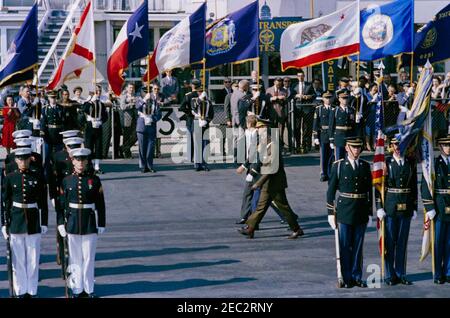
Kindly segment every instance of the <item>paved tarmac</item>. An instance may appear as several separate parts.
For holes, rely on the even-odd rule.
[[[141,174],[138,170],[137,159],[128,160],[106,161],[102,165],[106,173],[101,177],[107,203],[107,232],[99,237],[96,262],[96,294],[101,297],[201,297],[381,297],[450,297],[450,284],[435,286],[432,281],[430,256],[423,263],[419,262],[422,222],[421,216],[412,222],[408,251],[408,274],[414,285],[362,289],[355,287],[351,289],[336,289],[334,234],[327,222],[325,197],[326,183],[319,183],[319,160],[317,153],[286,158],[288,182],[287,196],[292,207],[299,216],[306,235],[297,240],[287,240],[289,233],[273,211],[269,210],[252,241],[237,233],[238,225],[234,224],[239,216],[244,179],[236,174],[234,165],[211,165],[211,172],[195,172],[190,165],[173,165],[169,159],[156,159],[157,174]],[[51,207],[49,231],[42,239],[42,249],[39,292],[39,297],[64,297],[64,284],[55,261],[55,213]],[[367,230],[364,248],[364,272],[370,264],[380,265],[375,227]],[[8,297],[5,259],[5,243],[0,244],[0,297]]]

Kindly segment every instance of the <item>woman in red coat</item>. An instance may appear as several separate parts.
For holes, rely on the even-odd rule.
[[[4,104],[3,113],[4,121],[2,131],[2,146],[5,147],[8,154],[10,153],[10,149],[16,147],[13,139],[12,134],[14,132],[16,123],[20,116],[20,114],[18,110],[14,104],[13,96],[9,95],[5,97]]]

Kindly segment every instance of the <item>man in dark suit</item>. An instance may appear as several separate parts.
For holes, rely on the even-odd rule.
[[[393,152],[392,157],[386,158],[386,169],[387,175],[384,179],[385,182],[384,205],[383,207],[382,196],[379,191],[375,191],[376,197],[376,201],[377,215],[380,220],[386,219],[385,242],[386,251],[385,258],[385,283],[390,286],[400,283],[404,285],[410,285],[412,284],[406,277],[407,246],[411,219],[416,217],[417,213],[417,202],[418,198],[417,181],[417,171],[415,163],[411,160],[405,157],[400,156],[399,141],[394,137],[390,142]]]
[[[425,176],[422,177],[421,192],[424,206],[426,210],[426,219],[434,222],[435,226],[434,250],[435,254],[434,265],[434,283],[439,284],[450,283],[450,184],[449,180],[450,170],[450,135],[437,139],[440,149],[440,156],[435,159],[435,180],[432,188],[430,192]]]
[[[296,88],[296,107],[294,108],[295,126],[294,128],[296,141],[297,153],[306,153],[311,146],[311,140],[308,140],[308,132],[311,130],[312,132],[312,113],[314,108],[304,104],[312,104],[313,96],[308,94],[311,84],[305,81],[305,76],[304,72],[300,70],[297,75],[298,81]],[[310,134],[309,139],[312,139]]]
[[[364,160],[359,158],[362,148],[363,143],[361,138],[355,137],[346,138],[346,145],[347,157],[334,162],[332,168],[328,187],[327,198],[328,222],[333,229],[338,229],[340,256],[340,264],[343,280],[343,284],[338,287],[350,288],[354,286],[363,287],[367,287],[366,283],[362,281],[363,255],[363,245],[366,227],[372,225],[372,181],[370,164]],[[335,200],[335,196],[338,189],[340,194],[338,200]]]
[[[286,110],[287,104],[287,94],[286,90],[282,87],[283,81],[281,77],[277,77],[274,82],[273,86],[267,89],[266,93],[267,97],[270,101],[271,105],[271,111],[272,115],[271,120],[274,126],[279,128],[280,134],[280,145],[282,151],[284,147],[283,137],[287,121],[287,114]]]
[[[227,78],[224,79],[223,83],[224,87],[219,91],[216,93],[215,98],[215,104],[223,104],[225,103],[225,99],[227,95],[232,93],[232,83],[231,79],[227,77]]]

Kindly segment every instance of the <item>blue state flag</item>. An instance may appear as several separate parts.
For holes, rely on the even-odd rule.
[[[211,68],[222,64],[235,62],[259,57],[259,34],[258,11],[258,0],[247,6],[224,17],[214,22],[207,28],[205,38],[205,51],[206,67]]]
[[[448,30],[450,30],[450,4],[449,4],[437,13],[433,19],[420,29],[419,29],[414,38],[414,65],[418,65],[422,66],[426,64],[427,59],[432,63],[442,61],[450,58],[450,43],[448,34]],[[410,55],[402,55],[402,62],[403,66],[410,66]]]
[[[360,12],[360,54],[359,59],[362,61],[370,61],[380,59],[392,55],[397,55],[401,53],[413,51],[413,40],[414,4],[413,0],[398,0],[387,4],[379,6],[374,6],[365,9]]]
[[[5,86],[14,84],[33,79],[35,66],[38,62],[38,54],[37,50],[38,36],[37,32],[38,24],[38,8],[37,3],[35,3],[25,20],[22,26],[15,37],[9,48],[6,56],[0,66],[0,88]]]

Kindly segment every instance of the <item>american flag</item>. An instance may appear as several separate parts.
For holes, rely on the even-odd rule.
[[[382,185],[384,182],[384,174],[385,152],[384,144],[385,140],[385,136],[383,132],[384,119],[383,118],[383,94],[381,89],[382,81],[379,82],[378,89],[378,96],[376,108],[375,127],[377,134],[376,146],[375,151],[373,162],[372,173],[372,182],[375,188],[384,196],[382,192]],[[381,255],[382,240],[381,231],[381,223],[377,217],[377,229],[380,252]]]

